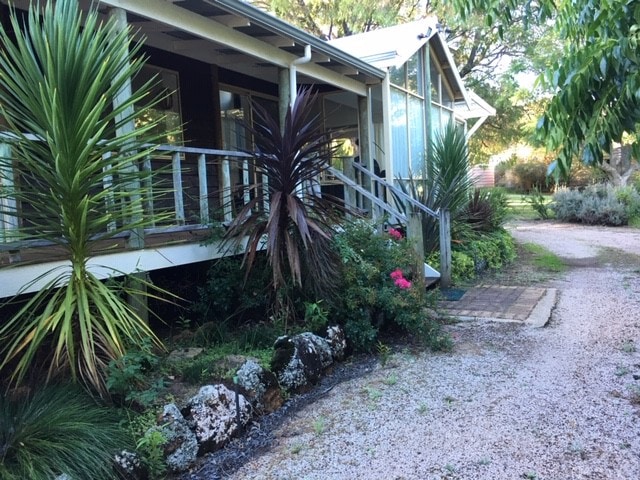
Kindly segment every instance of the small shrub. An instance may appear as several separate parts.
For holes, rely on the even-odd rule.
[[[522,192],[529,192],[536,186],[547,185],[547,170],[548,166],[545,160],[532,159],[526,161],[518,162],[513,166],[512,171],[514,178],[515,188]]]
[[[555,194],[552,207],[557,218],[563,221],[591,224],[618,226],[627,224],[630,217],[638,211],[640,203],[637,196],[631,189],[610,186],[601,184],[588,187],[582,191],[567,189],[560,190]]]
[[[90,478],[98,480],[114,478],[112,460],[116,452],[128,446],[126,434],[118,425],[110,410],[99,406],[90,398],[75,388],[64,386],[51,386],[22,397],[17,394],[0,396],[0,477],[4,480],[51,480],[64,473],[74,479],[85,479],[90,471]]]
[[[544,196],[539,188],[536,185],[531,191],[528,196],[523,197],[523,200],[530,205],[537,214],[539,218],[545,220],[550,218],[551,214],[551,209],[547,197]]]
[[[338,319],[344,319],[345,332],[352,348],[357,351],[370,351],[374,348],[378,333],[383,329],[409,332],[428,343],[428,336],[434,333],[433,321],[424,309],[433,303],[434,299],[425,292],[423,281],[420,277],[422,272],[416,272],[417,259],[410,243],[405,239],[393,238],[388,234],[377,234],[373,225],[366,222],[356,222],[345,226],[343,231],[335,236],[334,244],[342,260],[342,266],[338,295],[332,301],[331,307],[332,317]]]
[[[107,370],[106,386],[114,401],[118,404],[136,408],[144,408],[150,406],[158,397],[160,392],[165,387],[163,378],[152,378],[154,371],[159,365],[160,360],[152,351],[151,343],[144,343],[141,349],[131,349],[119,359],[110,361]]]
[[[488,189],[476,189],[473,193],[468,204],[464,210],[460,221],[467,223],[474,229],[488,232],[501,228],[505,221],[508,214],[508,200],[504,190],[497,188],[490,188]]]

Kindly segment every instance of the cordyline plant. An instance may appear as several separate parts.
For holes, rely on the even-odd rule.
[[[59,0],[43,9],[32,8],[24,25],[15,11],[10,12],[13,35],[0,26],[0,112],[9,128],[10,158],[0,158],[0,172],[12,172],[17,181],[15,189],[2,188],[0,195],[10,196],[23,206],[24,227],[18,232],[26,238],[44,239],[57,244],[66,251],[71,263],[32,281],[47,283],[21,307],[15,315],[0,325],[0,370],[9,370],[12,383],[20,383],[32,367],[48,364],[48,379],[62,371],[101,394],[105,393],[104,372],[110,360],[121,357],[129,344],[140,345],[142,340],[149,337],[160,343],[146,323],[125,300],[128,287],[100,280],[88,267],[93,241],[111,238],[123,232],[141,228],[152,219],[142,216],[142,199],[146,192],[135,164],[153,150],[145,146],[158,139],[151,134],[154,122],[132,131],[123,128],[135,121],[134,105],[142,106],[143,111],[159,100],[150,98],[148,84],[115,107],[112,102],[144,64],[138,56],[139,46],[131,43],[129,30],[121,30],[113,20],[101,24],[97,12],[92,10],[83,18],[75,0]]]
[[[225,235],[226,242],[239,243],[242,239],[249,238],[244,253],[244,262],[248,275],[258,252],[266,245],[266,252],[272,272],[272,286],[277,291],[283,292],[289,278],[296,287],[308,286],[320,294],[326,294],[335,283],[338,261],[330,242],[339,209],[335,199],[320,194],[319,176],[329,167],[329,161],[335,150],[331,145],[331,136],[322,130],[319,115],[314,114],[313,107],[316,97],[309,89],[302,89],[289,109],[282,130],[277,118],[272,117],[259,103],[253,103],[254,123],[245,126],[252,135],[256,150],[254,157],[255,167],[259,177],[267,177],[267,184],[253,185],[253,197],[236,216]],[[268,211],[261,208],[265,203],[269,205]]]

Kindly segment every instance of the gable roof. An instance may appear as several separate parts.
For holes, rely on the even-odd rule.
[[[406,63],[421,47],[428,43],[441,68],[444,75],[454,94],[454,100],[468,102],[468,95],[445,39],[439,31],[439,25],[436,17],[431,16],[421,20],[362,33],[333,40],[330,43],[374,66],[386,70],[392,67],[399,67]]]

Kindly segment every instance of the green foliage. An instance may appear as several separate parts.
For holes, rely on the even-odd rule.
[[[503,229],[499,229],[492,232],[479,235],[475,234],[463,241],[457,242],[452,245],[452,282],[457,285],[472,279],[479,273],[488,268],[493,269],[498,269],[510,262],[517,256],[513,240],[509,233]],[[427,264],[438,264],[440,256],[439,252],[434,252],[427,257]]]
[[[207,279],[205,284],[198,287],[198,299],[191,307],[193,314],[199,324],[210,322],[220,323],[229,321],[235,324],[240,324],[267,310],[272,298],[272,292],[269,288],[270,275],[265,255],[257,255],[251,275],[245,278],[245,273],[242,263],[242,258],[237,256],[224,257],[212,263],[207,273]]]
[[[314,332],[324,332],[328,324],[328,312],[321,304],[322,300],[315,302],[305,302],[304,325],[307,330]]]
[[[132,43],[129,30],[120,30],[114,21],[103,22],[96,9],[82,15],[75,0],[46,2],[45,9],[31,7],[25,22],[15,11],[11,11],[11,32],[0,27],[0,112],[12,134],[10,158],[0,158],[0,174],[13,171],[20,180],[17,189],[0,189],[0,196],[13,196],[23,205],[29,205],[29,217],[19,232],[23,238],[45,239],[59,245],[68,255],[71,265],[50,271],[43,288],[0,327],[1,369],[12,368],[8,373],[14,383],[20,383],[35,362],[48,367],[48,378],[67,370],[74,381],[80,381],[105,395],[104,372],[109,361],[123,355],[126,344],[139,344],[145,337],[160,342],[135,310],[125,302],[126,293],[144,295],[139,287],[103,283],[89,270],[88,260],[92,254],[92,242],[144,227],[155,219],[143,213],[144,175],[134,166],[154,150],[148,145],[158,138],[152,131],[157,123],[151,122],[128,133],[125,127],[135,121],[134,107],[144,112],[160,99],[150,99],[148,83],[115,108],[111,102],[143,65],[138,46]],[[17,215],[16,210],[3,213]]]
[[[486,189],[476,189],[472,194],[463,212],[459,221],[465,223],[475,230],[485,232],[492,232],[500,229],[504,223],[508,214],[508,201],[507,196],[504,190],[497,188],[490,188]]]
[[[530,205],[533,210],[535,211],[539,218],[545,220],[551,218],[551,210],[548,198],[542,194],[542,192],[535,186],[531,191],[530,195],[523,197],[523,200]]]
[[[66,474],[73,480],[85,479],[90,471],[90,477],[97,480],[114,478],[112,462],[115,453],[128,446],[126,435],[119,427],[110,410],[96,405],[94,401],[75,388],[66,386],[50,386],[24,396],[17,391],[0,397],[0,477],[4,480],[51,480],[62,474]]]
[[[332,299],[331,318],[344,319],[345,332],[352,347],[357,351],[370,351],[374,348],[378,333],[383,329],[393,329],[409,332],[428,344],[432,337],[436,335],[438,330],[425,308],[433,304],[433,298],[426,294],[422,280],[415,270],[417,262],[413,248],[406,239],[394,240],[387,234],[377,234],[373,225],[363,221],[346,225],[343,231],[335,236],[334,244],[342,259],[342,272],[337,280],[340,294]],[[395,271],[400,271],[405,279],[411,283],[410,287],[401,289],[390,275]]]
[[[152,409],[148,409],[143,413],[131,416],[130,413],[126,425],[126,429],[135,445],[135,449],[148,473],[150,480],[163,479],[167,469],[164,450],[167,440],[161,429],[157,424],[157,412]]]
[[[550,0],[531,2],[520,0],[454,0],[454,6],[466,17],[473,11],[483,11],[488,25],[498,23],[505,25],[512,21],[512,12],[524,11],[531,23],[543,24],[553,17],[554,26],[565,46],[564,51],[546,71],[543,81],[556,91],[537,127],[551,150],[559,152],[551,168],[557,178],[567,176],[574,158],[580,156],[582,162],[589,165],[603,163],[604,153],[610,150],[612,142],[621,142],[624,136],[629,135],[635,154],[638,159],[638,123],[640,119],[640,101],[637,95],[640,85],[640,64],[637,60],[640,37],[637,21],[640,16],[640,3],[631,1],[603,0],[582,0],[557,2]]]
[[[163,435],[162,431],[156,428],[153,428],[146,431],[142,437],[136,442],[136,450],[141,456],[149,475],[150,479],[160,479],[165,478],[165,474],[167,470],[164,448],[167,442],[167,438]]]
[[[424,161],[420,173],[410,172],[408,180],[398,180],[402,191],[434,211],[441,208],[450,210],[451,221],[455,222],[463,212],[468,203],[469,194],[473,186],[472,182],[468,174],[469,168],[469,159],[466,138],[463,131],[450,122],[443,131],[437,134],[436,138],[431,147],[432,157]],[[421,211],[415,211],[421,215],[425,251],[430,252],[438,248],[439,242],[439,230],[438,219]],[[413,207],[399,202],[399,206],[405,213],[413,211]]]
[[[554,195],[552,207],[557,219],[568,222],[617,226],[627,224],[631,215],[638,211],[638,205],[640,205],[640,196],[629,188],[618,188],[607,185],[593,185],[581,191],[572,189],[561,189]]]
[[[332,290],[339,261],[331,248],[331,241],[337,210],[336,204],[328,197],[319,195],[319,177],[328,167],[334,149],[330,134],[324,131],[315,107],[317,98],[309,89],[301,89],[293,105],[288,108],[284,124],[281,130],[279,118],[275,118],[259,103],[252,103],[254,123],[247,123],[246,128],[253,136],[257,152],[254,158],[257,178],[268,178],[268,185],[259,184],[253,187],[253,197],[234,219],[225,235],[225,241],[236,246],[247,239],[244,257],[247,277],[258,252],[266,242],[266,253],[272,274],[272,286],[278,291],[290,283],[297,287],[304,287],[322,295]],[[284,311],[289,296],[286,290],[282,294],[284,298],[276,298],[276,310]],[[268,212],[261,208],[266,201],[269,205]]]
[[[547,175],[548,163],[544,160],[532,159],[530,160],[516,163],[513,167],[512,171],[515,178],[515,188],[522,192],[531,192],[534,188],[539,189],[548,184]]]
[[[154,378],[161,360],[153,353],[151,343],[147,341],[139,348],[131,348],[128,352],[118,359],[111,360],[107,368],[106,387],[112,398],[116,403],[130,407],[143,408],[148,407],[154,403],[165,386],[162,378]]]

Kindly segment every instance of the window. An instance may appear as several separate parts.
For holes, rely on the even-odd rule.
[[[134,92],[151,80],[153,85],[151,92],[152,99],[160,96],[165,97],[155,106],[136,118],[136,126],[144,125],[150,121],[160,118],[160,122],[155,128],[153,132],[162,135],[165,131],[170,133],[163,135],[162,143],[173,145],[179,145],[183,143],[182,123],[179,89],[179,77],[178,72],[150,65],[144,65],[132,82]]]

